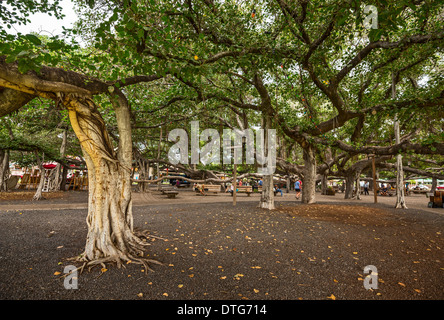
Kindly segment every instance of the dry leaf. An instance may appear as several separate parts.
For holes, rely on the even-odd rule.
[[[57,271],[53,273],[55,274],[53,275],[60,275],[62,273]]]
[[[143,297],[143,293],[140,293],[136,295],[139,297]]]
[[[103,273],[107,271],[107,269],[106,268],[102,268],[101,271]]]
[[[252,290],[256,293],[259,293],[259,290],[258,289],[254,289]]]
[[[179,283],[178,288],[182,288],[183,286],[183,284],[180,284]]]
[[[168,293],[163,293],[163,296],[168,297]]]
[[[328,298],[334,300],[336,300],[336,298],[332,293],[331,296],[327,297]]]
[[[223,280],[227,278],[226,276],[222,276],[222,277],[219,278]]]
[[[404,287],[406,287],[406,285],[404,283],[398,282],[398,284]]]

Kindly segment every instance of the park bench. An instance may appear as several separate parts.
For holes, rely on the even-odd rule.
[[[250,197],[251,192],[252,194],[253,192],[252,186],[236,186],[237,192],[236,190],[237,195],[239,193],[246,193],[248,197],[249,195]],[[231,191],[231,195],[233,196],[233,194]]]
[[[168,198],[175,198],[178,194],[180,192],[176,191],[164,191],[162,192],[165,196],[166,194]]]
[[[195,187],[196,195],[198,195],[202,194],[202,188],[203,190],[203,194],[205,194],[205,192],[217,194],[219,192],[221,192],[221,186],[219,185],[213,185],[209,184],[207,185],[197,184]]]
[[[430,191],[426,190],[410,189],[410,191],[416,194],[426,194]]]
[[[162,194],[166,194],[164,193],[172,191],[175,189],[171,186],[162,186],[160,187],[160,191]]]

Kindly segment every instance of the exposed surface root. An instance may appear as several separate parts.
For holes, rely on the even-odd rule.
[[[94,252],[101,255],[94,258],[88,257],[86,251],[78,256],[67,259],[71,261],[82,263],[82,266],[76,269],[82,273],[86,266],[90,272],[96,265],[106,269],[106,264],[116,264],[118,268],[125,267],[125,264],[133,263],[142,265],[146,271],[155,271],[150,268],[151,264],[163,265],[162,262],[153,259],[143,258],[144,253],[143,249],[151,244],[144,239],[142,241],[142,237],[147,239],[152,238],[166,240],[160,237],[150,235],[146,230],[144,231],[135,231],[126,244],[127,249],[124,251],[117,249],[113,244],[109,244],[113,249],[114,254],[106,256],[96,248],[95,248]]]
[[[115,263],[120,270],[121,267],[125,267],[125,264],[133,263],[142,265],[146,271],[155,271],[150,268],[150,264],[164,265],[163,263],[157,260],[138,257],[122,253],[122,255],[116,256],[112,256],[88,260],[83,253],[82,255],[76,257],[67,259],[76,262],[80,262],[84,264],[76,269],[82,273],[85,268],[88,268],[89,273],[94,267],[99,266],[106,269],[106,265],[110,263],[112,264]]]

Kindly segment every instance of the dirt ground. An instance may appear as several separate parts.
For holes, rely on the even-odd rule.
[[[238,195],[236,207],[228,194],[203,197],[182,189],[177,199],[169,199],[157,192],[146,194],[134,194],[134,221],[136,229],[149,229],[153,237],[146,253],[149,257],[160,261],[164,265],[153,265],[154,272],[148,272],[132,262],[120,270],[110,264],[106,270],[99,267],[78,276],[78,289],[66,290],[62,277],[65,266],[72,264],[66,259],[81,253],[86,239],[87,192],[71,192],[56,194],[41,202],[33,202],[24,194],[0,199],[0,299],[8,300],[27,299],[48,299],[199,300],[260,300],[264,299],[281,300],[376,300],[411,299],[444,300],[443,228],[444,224],[444,209],[427,208],[427,197],[418,195],[407,197],[408,210],[393,209],[395,198],[378,198],[378,204],[373,204],[373,196],[364,196],[362,200],[344,200],[342,193],[331,197],[317,194],[318,204],[302,206],[291,193],[276,197],[276,210],[270,211],[257,208],[259,196]],[[369,265],[376,267],[378,288],[368,290],[363,287],[367,275],[363,269]]]

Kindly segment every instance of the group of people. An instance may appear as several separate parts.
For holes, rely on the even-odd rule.
[[[303,183],[299,180],[297,180],[294,185],[294,187],[296,194],[296,199],[299,199],[301,194],[302,184]],[[283,196],[283,192],[281,188],[276,184],[275,183],[273,190],[274,194],[275,193],[279,192],[281,194],[281,198]],[[225,190],[225,192],[227,192],[231,193],[234,191],[234,187],[232,183],[231,185],[227,186]],[[258,182],[257,186],[258,188],[263,186],[263,181],[261,178]],[[239,181],[239,186],[242,186],[244,182],[240,181]]]

